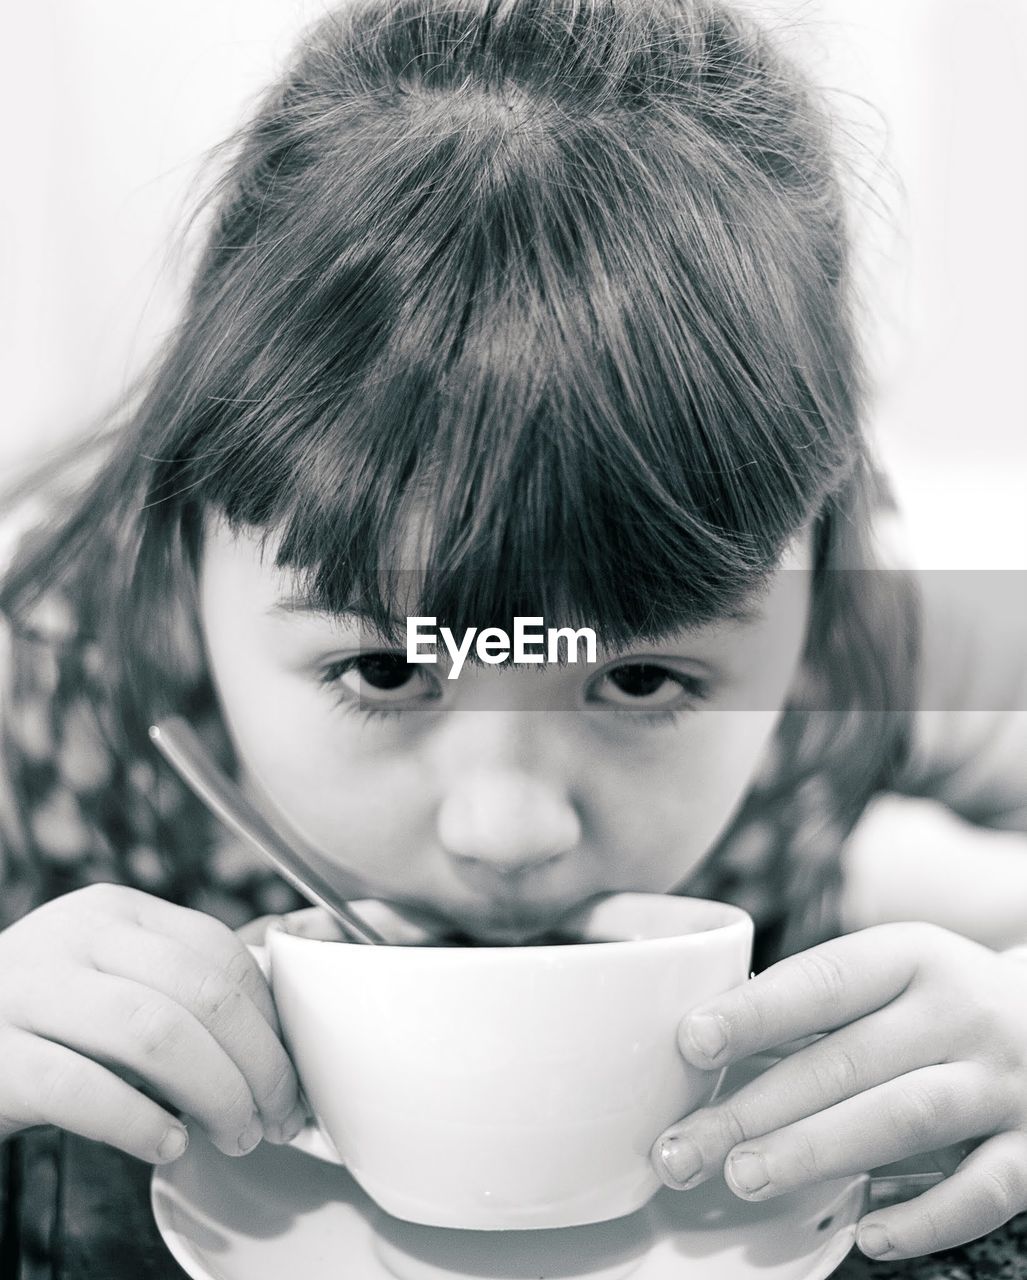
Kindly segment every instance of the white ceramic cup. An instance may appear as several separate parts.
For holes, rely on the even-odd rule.
[[[487,1230],[558,1228],[602,1221],[637,1211],[662,1185],[650,1165],[649,1150],[663,1128],[709,1100],[720,1075],[687,1066],[676,1048],[677,1027],[686,1010],[747,979],[753,924],[741,909],[707,900],[631,893],[610,896],[588,907],[573,924],[580,944],[515,947],[431,947],[354,945],[268,931],[273,991],[286,1041],[314,1115],[357,1182],[387,1213],[431,1226]]]

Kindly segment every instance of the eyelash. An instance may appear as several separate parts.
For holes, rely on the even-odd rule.
[[[677,722],[688,712],[709,698],[711,690],[708,682],[698,677],[664,668],[668,678],[676,682],[687,697],[684,701],[673,707],[648,712],[640,710],[633,711],[621,704],[609,703],[609,709],[622,720],[636,725],[640,722],[652,726],[668,725]]]
[[[406,713],[407,708],[394,708],[370,705],[362,706],[351,699],[339,698],[337,704],[344,713],[358,716],[364,720],[380,720],[397,719]]]
[[[320,684],[327,689],[332,696],[336,706],[346,714],[353,714],[365,720],[379,719],[383,720],[397,718],[405,714],[408,709],[400,705],[393,707],[368,703],[363,705],[351,696],[341,692],[340,680],[356,663],[359,659],[355,657],[331,663],[320,672],[319,679]]]
[[[667,677],[677,682],[687,697],[686,701],[674,707],[650,712],[629,709],[622,704],[610,703],[607,708],[621,720],[636,725],[640,723],[652,726],[668,725],[676,722],[688,711],[709,698],[711,689],[708,683],[698,677],[666,669]],[[367,703],[363,705],[351,697],[339,692],[339,682],[342,676],[356,664],[357,658],[349,658],[330,664],[320,673],[319,682],[333,694],[336,706],[347,714],[354,714],[365,720],[381,720],[398,719],[409,711],[409,707]]]

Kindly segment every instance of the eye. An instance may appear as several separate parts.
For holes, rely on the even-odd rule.
[[[598,700],[617,707],[644,712],[659,712],[681,710],[707,696],[707,684],[699,677],[652,663],[626,663],[610,670],[600,676],[593,687],[593,694]]]
[[[392,704],[401,705],[438,695],[434,682],[419,666],[407,662],[402,654],[383,651],[364,653],[332,663],[321,673],[321,682],[333,687],[344,702],[361,704],[366,707],[380,707]]]

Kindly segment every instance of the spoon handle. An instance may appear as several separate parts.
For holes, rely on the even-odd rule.
[[[178,717],[171,717],[149,727],[149,736],[162,755],[197,796],[226,827],[243,839],[304,897],[327,911],[337,922],[345,937],[351,942],[384,944],[386,939],[361,919],[306,860],[281,837],[235,784],[217,766],[200,738],[186,721]]]

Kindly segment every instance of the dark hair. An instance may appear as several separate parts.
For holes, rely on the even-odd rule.
[[[805,78],[747,18],[702,0],[360,0],[322,19],[242,134],[214,202],[213,226],[179,325],[93,483],[13,568],[0,602],[15,617],[49,584],[69,582],[81,615],[122,654],[117,669],[141,716],[171,684],[168,652],[157,650],[169,599],[186,602],[205,512],[280,534],[278,562],[295,568],[315,600],[331,612],[356,602],[384,630],[394,610],[382,573],[411,518],[428,503],[427,562],[418,609],[460,628],[527,613],[592,625],[612,644],[720,616],[758,587],[799,529],[815,520],[820,582],[811,648],[832,650],[832,679],[845,679],[847,701],[884,705],[909,656],[897,606],[825,582],[834,566],[872,564],[864,533],[878,494],[862,431],[863,375],[855,327],[844,204],[827,118]],[[896,745],[883,737],[867,777]],[[854,645],[854,616],[876,633]]]

